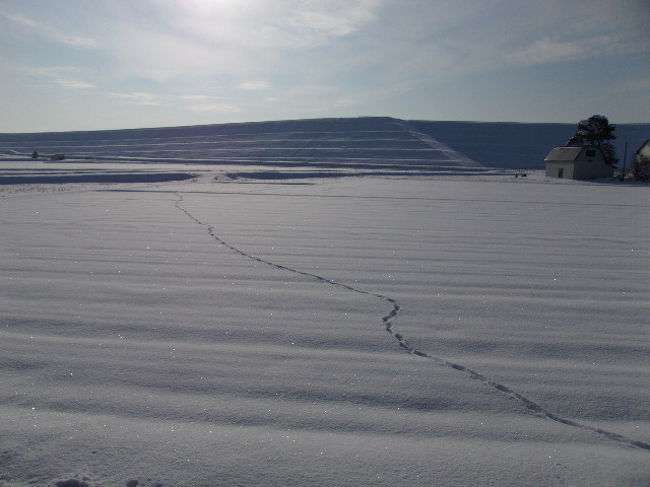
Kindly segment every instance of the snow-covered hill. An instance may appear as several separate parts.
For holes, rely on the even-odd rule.
[[[24,155],[37,151],[42,154],[65,153],[68,158],[92,161],[193,163],[360,169],[450,172],[473,172],[488,168],[542,168],[544,155],[554,146],[563,144],[572,134],[575,126],[564,124],[533,124],[405,121],[387,117],[362,117],[268,122],[128,130],[32,134],[0,134],[0,153]],[[631,152],[650,134],[650,125],[618,125],[619,145],[628,139]]]
[[[419,131],[430,135],[488,167],[499,168],[517,168],[540,169],[544,167],[544,158],[552,147],[563,145],[575,132],[576,124],[509,123],[481,122],[440,122],[414,121],[409,124]],[[646,139],[650,138],[650,124],[621,124],[616,126],[617,139],[613,142],[616,148],[620,166],[623,162],[626,141],[628,145],[627,158],[628,164],[632,160],[634,153]]]
[[[479,169],[480,165],[428,136],[417,133],[404,122],[389,118],[358,118],[354,119],[328,119],[240,124],[117,131],[17,135],[0,137],[0,150],[29,154],[35,150],[43,154],[65,153],[68,158],[138,162],[186,162],[216,164],[331,167],[362,168],[381,168],[454,170]]]

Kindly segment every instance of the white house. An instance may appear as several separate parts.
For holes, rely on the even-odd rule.
[[[645,159],[650,159],[650,139],[647,139],[639,148],[635,153],[635,157],[637,162]]]
[[[650,139],[647,139],[639,148],[635,153],[635,162],[632,171],[633,180],[642,181],[650,181]]]
[[[545,159],[546,167],[546,177],[552,177],[572,179],[592,179],[613,177],[614,168],[606,164],[604,156],[600,149],[595,146],[566,146],[564,147],[557,147],[551,150]]]

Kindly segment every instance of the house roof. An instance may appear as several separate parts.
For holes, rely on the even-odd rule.
[[[545,158],[545,161],[574,161],[579,155],[582,151],[584,147],[582,146],[568,146],[564,147],[556,147],[551,150]]]
[[[635,153],[635,154],[639,154],[647,152],[650,152],[650,139],[646,139],[644,143],[639,147]]]

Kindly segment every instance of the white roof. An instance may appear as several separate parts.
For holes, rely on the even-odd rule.
[[[551,150],[545,158],[545,161],[574,161],[580,154],[585,147],[583,146],[565,146],[563,147],[556,147]]]

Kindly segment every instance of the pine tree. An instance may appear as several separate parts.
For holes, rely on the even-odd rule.
[[[615,126],[609,123],[607,117],[600,115],[594,115],[589,118],[579,122],[575,135],[567,141],[567,146],[595,146],[601,151],[605,159],[605,163],[614,167],[617,161],[615,148],[610,141],[617,138],[614,134]]]

